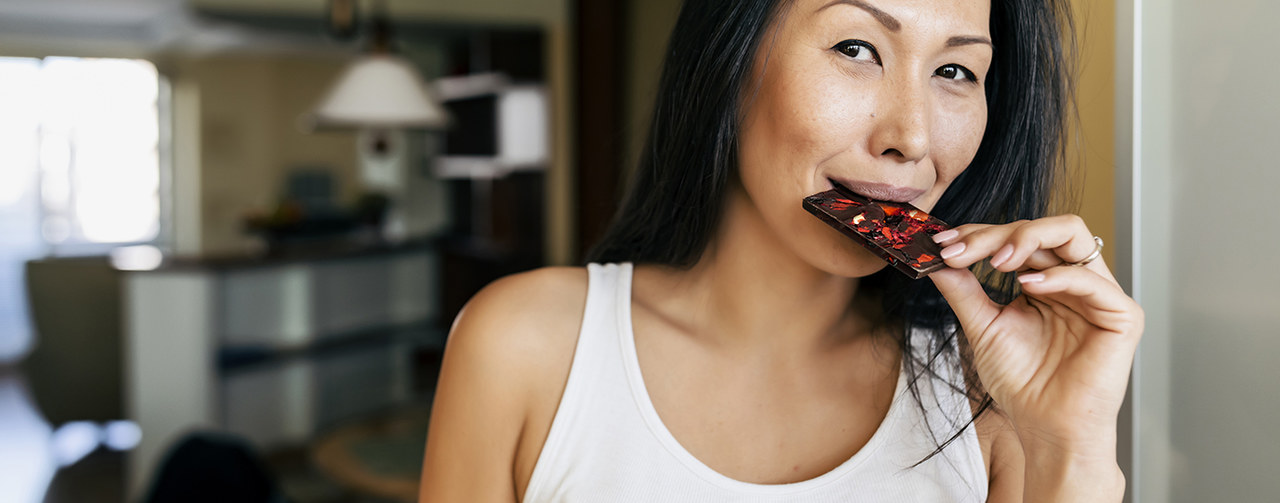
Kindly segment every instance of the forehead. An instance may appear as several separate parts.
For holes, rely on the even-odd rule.
[[[867,19],[876,21],[892,31],[936,31],[951,34],[962,32],[971,35],[986,35],[989,31],[991,0],[793,0],[788,17],[807,21],[798,24],[801,28],[809,23],[855,19]]]

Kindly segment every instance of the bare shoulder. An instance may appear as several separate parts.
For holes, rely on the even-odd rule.
[[[975,421],[975,428],[981,445],[988,470],[989,486],[989,502],[1021,502],[1023,497],[1025,463],[1022,447],[1013,425],[1005,414],[996,410],[988,410]]]
[[[491,378],[502,379],[514,390],[521,388],[521,396],[537,401],[547,391],[554,391],[557,397],[568,372],[581,323],[586,299],[588,278],[586,268],[560,267],[547,267],[502,278],[485,287],[471,299],[458,316],[451,331],[449,344],[459,346],[452,356],[460,360],[483,359],[487,362],[467,362],[488,368]]]
[[[456,337],[484,345],[496,345],[508,349],[497,353],[539,351],[557,338],[576,338],[578,325],[582,317],[587,291],[587,272],[585,268],[565,267],[547,267],[501,278],[485,287],[470,300],[456,319],[450,337],[451,341]],[[548,356],[532,354],[527,356]]]
[[[434,403],[423,470],[422,499],[432,501],[510,501],[523,491],[524,482],[512,479],[528,439],[528,426],[554,408],[568,376],[585,303],[588,273],[583,268],[544,268],[503,278],[485,287],[470,300],[455,320],[449,336]]]

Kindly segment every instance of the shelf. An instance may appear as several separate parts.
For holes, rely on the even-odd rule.
[[[327,337],[306,345],[273,347],[262,345],[234,345],[224,346],[217,351],[216,370],[224,375],[302,360],[323,358],[361,349],[399,344],[417,348],[426,347],[443,347],[447,332],[434,321],[419,323],[372,328]]]

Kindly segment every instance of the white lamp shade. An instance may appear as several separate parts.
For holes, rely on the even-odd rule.
[[[412,65],[402,57],[386,54],[369,54],[361,57],[346,68],[313,115],[314,125],[320,128],[419,128],[436,129],[445,127],[449,121],[447,113],[433,97]]]

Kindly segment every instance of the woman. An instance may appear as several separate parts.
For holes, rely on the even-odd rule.
[[[1077,216],[1044,216],[1060,148],[1067,91],[1060,33],[1062,5],[1052,0],[687,0],[672,37],[647,148],[621,213],[594,252],[589,268],[548,268],[499,280],[477,295],[456,320],[447,350],[427,446],[421,497],[425,501],[1120,501],[1125,484],[1116,462],[1116,420],[1142,324],[1142,311],[1118,286],[1097,254],[1101,246]],[[802,197],[831,188],[834,181],[874,198],[908,201],[959,227],[936,235],[949,268],[913,282],[801,209]],[[1004,275],[983,274],[986,286],[969,268],[984,261]]]

